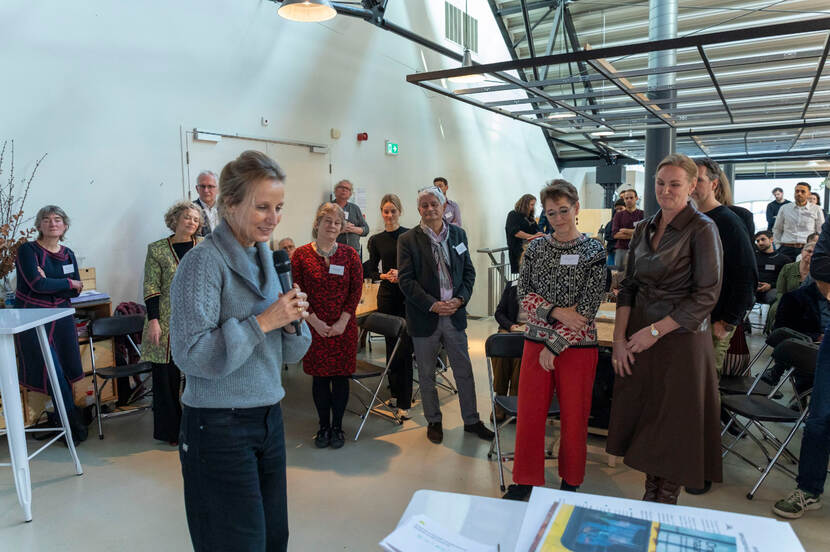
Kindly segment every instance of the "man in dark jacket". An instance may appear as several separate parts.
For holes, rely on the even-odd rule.
[[[424,414],[428,423],[427,438],[434,443],[440,443],[443,437],[441,412],[435,387],[435,370],[439,349],[442,344],[447,351],[457,386],[465,432],[473,433],[484,439],[491,440],[495,435],[481,422],[477,411],[475,389],[466,333],[466,304],[470,299],[475,279],[475,274],[464,230],[443,220],[445,198],[437,186],[421,190],[418,197],[418,209],[421,216],[421,224],[403,234],[398,238],[398,270],[399,286],[405,297],[407,329],[412,338],[419,375],[419,381]]]
[[[798,468],[797,487],[789,496],[776,502],[772,509],[775,514],[790,519],[800,518],[806,510],[815,510],[821,508],[821,499],[827,475],[827,467],[830,460],[830,339],[828,329],[823,327],[824,337],[819,351],[808,415],[804,428]],[[824,299],[830,298],[830,222],[825,222],[811,260],[810,273],[815,282],[816,288]]]
[[[724,266],[722,287],[718,301],[711,314],[713,346],[715,354],[715,365],[718,375],[722,374],[724,359],[736,327],[752,307],[755,299],[755,293],[758,283],[758,274],[753,247],[745,226],[738,216],[716,199],[716,190],[719,185],[720,168],[716,162],[707,158],[695,159],[698,170],[697,184],[692,194],[699,210],[713,220],[717,227],[723,247]]]

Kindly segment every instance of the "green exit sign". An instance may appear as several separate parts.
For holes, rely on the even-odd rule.
[[[399,147],[398,143],[395,143],[391,141],[387,140],[386,143],[386,154],[389,155],[398,155],[399,151]]]

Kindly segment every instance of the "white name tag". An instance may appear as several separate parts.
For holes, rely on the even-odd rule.
[[[467,248],[464,243],[459,243],[459,244],[455,246],[455,250],[456,250],[458,255],[463,255],[467,250]]]
[[[768,264],[766,265],[765,266],[765,270],[770,271],[774,271],[775,269],[775,265]]]
[[[560,265],[568,265],[570,266],[577,265],[579,260],[579,254],[568,254],[566,255],[562,255],[560,259]]]
[[[344,211],[345,220],[349,221],[349,212],[345,210]]]
[[[339,275],[344,275],[344,266],[342,265],[338,265],[332,264],[329,268],[329,272],[330,274]]]
[[[453,217],[453,213],[451,212],[445,212],[444,214],[444,218],[449,220],[450,219]]]
[[[74,271],[74,265],[72,264],[66,264],[68,265],[63,265],[63,273],[64,275],[68,274],[72,274]]]

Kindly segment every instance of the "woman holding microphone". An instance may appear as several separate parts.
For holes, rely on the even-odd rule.
[[[285,395],[280,375],[282,364],[299,362],[311,343],[308,327],[302,322],[299,336],[291,322],[306,318],[307,296],[296,286],[288,291],[281,288],[267,243],[280,220],[284,206],[285,174],[279,165],[263,153],[248,150],[226,165],[220,174],[218,203],[221,221],[200,246],[194,248],[181,260],[171,288],[171,346],[174,363],[187,375],[179,447],[188,524],[194,550],[287,550],[288,530],[284,431],[280,402]]]

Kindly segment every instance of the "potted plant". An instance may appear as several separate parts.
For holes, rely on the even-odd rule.
[[[4,295],[7,304],[13,303],[14,292],[8,276],[15,270],[15,259],[19,246],[28,241],[35,231],[33,227],[27,227],[24,217],[24,206],[29,190],[39,166],[46,156],[46,153],[37,161],[28,178],[24,177],[20,179],[20,192],[16,193],[15,171],[14,164],[14,141],[3,141],[0,151],[0,279],[2,283]],[[6,161],[7,151],[9,159],[8,175],[7,179],[1,179],[6,169]]]

